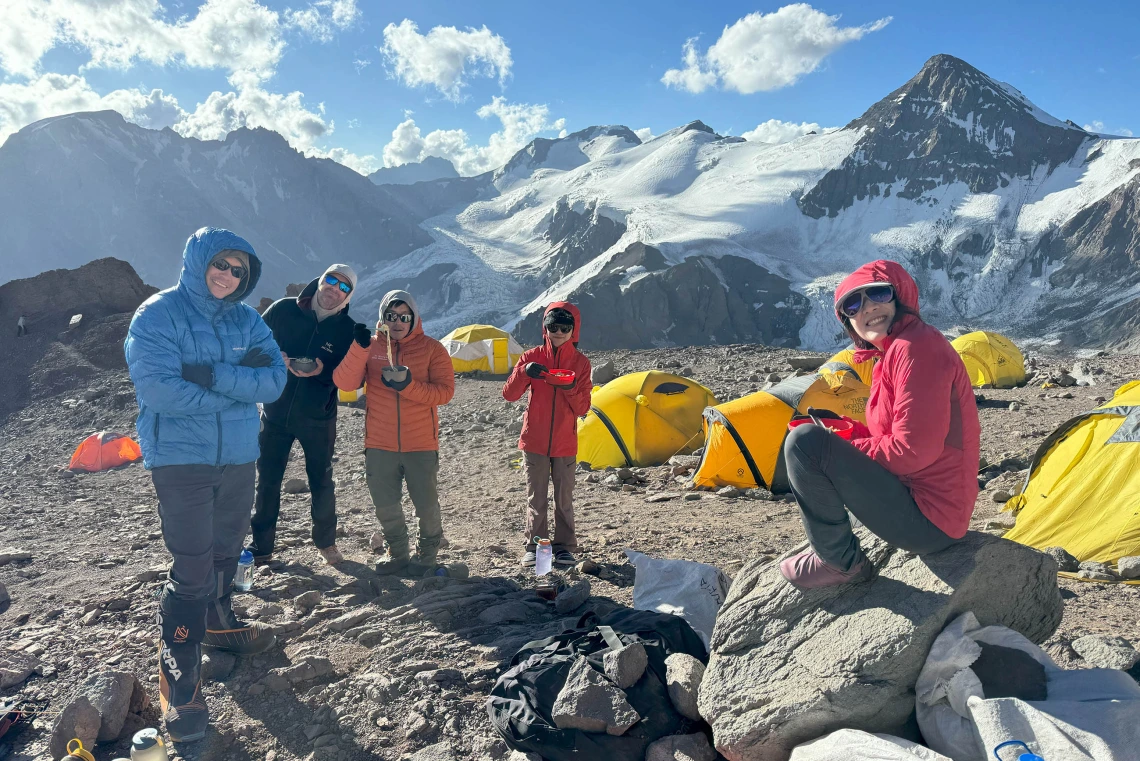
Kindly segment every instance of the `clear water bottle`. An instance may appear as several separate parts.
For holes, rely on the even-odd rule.
[[[162,738],[157,729],[149,728],[138,731],[132,738],[130,757],[131,761],[168,761],[168,753]]]
[[[1045,761],[1042,757],[1033,753],[1025,742],[1018,740],[1012,740],[1000,744],[994,748],[993,753],[994,757],[999,761],[1006,761],[1014,758],[1013,753],[1017,751],[1007,753],[998,752],[1008,748],[1013,748],[1019,746],[1026,751],[1016,756],[1017,761]]]
[[[239,561],[233,583],[234,590],[241,592],[247,592],[253,587],[253,579],[254,559],[250,549],[243,549]]]
[[[550,573],[552,566],[552,547],[551,540],[535,537],[536,549],[536,576],[540,577]]]

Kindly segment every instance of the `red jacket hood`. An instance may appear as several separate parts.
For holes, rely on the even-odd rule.
[[[847,331],[858,348],[865,349],[870,347],[861,339],[840,313],[839,304],[854,291],[875,284],[888,283],[894,287],[897,301],[911,313],[899,320],[892,326],[891,333],[896,334],[919,317],[919,296],[918,287],[913,278],[902,265],[890,260],[876,260],[859,267],[840,283],[835,293],[834,312]]]
[[[574,320],[574,328],[572,334],[572,343],[576,348],[579,342],[581,323],[580,311],[576,306],[568,302],[562,301],[557,301],[548,305],[544,311],[544,321],[547,314],[554,309],[561,309],[565,310],[571,314]],[[545,328],[543,329],[544,342],[549,345],[549,340],[546,336]]]

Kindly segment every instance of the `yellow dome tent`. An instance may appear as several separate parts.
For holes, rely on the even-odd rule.
[[[997,388],[1011,388],[1023,383],[1026,378],[1023,355],[1013,342],[1005,336],[996,333],[983,331],[976,331],[961,336],[951,341],[952,345],[961,357],[965,365],[973,386],[989,386]]]
[[[493,326],[476,324],[457,328],[443,338],[441,342],[450,354],[455,372],[460,373],[483,372],[501,375],[509,373],[523,352],[521,346],[506,332]]]
[[[342,403],[349,403],[358,401],[366,396],[366,385],[354,391],[350,391],[338,390],[338,401]]]
[[[1140,556],[1140,381],[1133,381],[1119,388],[1105,405],[1068,420],[1047,437],[1035,453],[1023,491],[1007,502],[1004,509],[1018,514],[1016,525],[1004,538],[1040,549],[1060,545],[1079,560],[1114,563],[1122,557]]]
[[[710,390],[690,379],[657,371],[648,371],[624,375],[593,391],[590,410],[578,424],[578,461],[589,463],[595,470],[607,467],[649,466],[662,464],[674,455],[691,453],[700,445],[702,437],[702,412],[706,407],[718,403]]]
[[[834,356],[815,374],[789,378],[771,388],[704,410],[705,450],[693,480],[697,487],[766,488],[774,492],[788,492],[782,452],[788,424],[795,414],[804,414],[809,407],[829,410],[863,422],[874,360],[855,365],[853,349],[847,349]]]

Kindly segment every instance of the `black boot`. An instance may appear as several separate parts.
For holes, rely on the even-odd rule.
[[[409,563],[409,559],[406,548],[403,553],[394,553],[390,547],[386,554],[381,560],[377,562],[375,569],[377,574],[382,576],[393,575],[402,575],[408,571]]]
[[[160,639],[159,648],[159,668],[160,704],[167,731],[174,742],[190,742],[204,737],[209,721],[209,713],[201,689],[201,642],[205,632],[205,603],[201,601],[186,602],[164,593],[159,610]]]
[[[203,646],[224,650],[243,655],[249,655],[262,652],[276,644],[276,638],[270,627],[258,622],[246,623],[238,619],[232,608],[232,597],[230,589],[234,574],[218,572],[219,592],[225,591],[208,604],[205,635],[202,641]]]

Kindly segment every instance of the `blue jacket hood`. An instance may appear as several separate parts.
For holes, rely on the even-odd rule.
[[[183,256],[183,264],[177,288],[185,292],[195,307],[205,315],[211,316],[231,304],[239,302],[253,290],[259,279],[261,271],[261,263],[250,243],[243,238],[225,229],[203,227],[190,236],[185,245]],[[223,300],[218,299],[209,292],[206,282],[206,269],[217,254],[225,250],[238,250],[248,255],[250,271],[243,282],[235,292]]]

